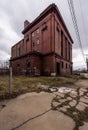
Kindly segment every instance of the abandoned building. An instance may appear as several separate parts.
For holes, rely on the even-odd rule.
[[[23,74],[25,73],[31,75],[56,75],[71,74],[72,72],[72,47],[73,41],[68,30],[60,13],[56,5],[54,4],[52,4],[46,8],[31,24],[27,19],[24,23],[24,29],[22,32],[22,33],[24,36],[25,37],[11,48],[11,57],[10,62],[12,67],[13,73],[14,74]]]

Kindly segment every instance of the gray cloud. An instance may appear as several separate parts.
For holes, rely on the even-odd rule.
[[[68,28],[74,41],[73,50],[73,60],[75,60],[77,59],[75,58],[83,59],[78,57],[82,57],[82,55],[80,51],[79,51],[78,52],[80,53],[76,53],[79,49],[79,46],[76,37],[72,21],[68,6],[67,0],[61,1],[63,0],[36,0],[38,1],[32,0],[13,0],[15,1],[9,0],[4,0],[0,2],[0,54],[4,59],[4,56],[5,54],[10,55],[11,46],[19,41],[23,36],[21,33],[23,29],[23,23],[25,19],[29,20],[31,22],[45,9],[48,5],[55,2],[58,7]],[[88,11],[87,4],[88,6],[88,1],[86,0],[85,1],[84,3],[84,0],[78,0],[74,1],[75,10],[78,24],[80,35],[84,52],[87,53],[88,51],[88,29],[87,25],[88,21],[88,17],[87,13]],[[2,50],[3,53],[1,53]],[[81,8],[80,6],[81,4]],[[77,63],[76,64],[77,66]]]

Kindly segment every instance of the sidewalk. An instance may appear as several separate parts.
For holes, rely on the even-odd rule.
[[[22,126],[15,130],[65,130],[72,129],[74,127],[74,123],[73,120],[63,114],[63,113],[51,110],[51,102],[55,95],[49,93],[45,93],[41,92],[40,94],[33,93],[29,93],[18,97],[18,98],[12,100],[7,104],[5,108],[4,107],[0,113],[0,130],[10,130],[20,125],[20,124],[24,124]],[[41,114],[45,112],[46,112],[45,114],[41,115]],[[28,119],[29,121],[25,123],[23,122],[27,121]],[[41,116],[37,117],[35,117],[39,115]],[[30,118],[32,120],[29,120]],[[48,111],[49,110],[51,111]],[[63,123],[64,122],[66,123]]]

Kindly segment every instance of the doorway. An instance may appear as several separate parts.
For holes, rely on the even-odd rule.
[[[56,65],[56,75],[60,75],[60,63],[57,62]]]

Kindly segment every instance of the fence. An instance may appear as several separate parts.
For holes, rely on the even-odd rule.
[[[5,75],[9,74],[9,69],[7,68],[8,69],[2,68],[0,68],[0,75],[4,75],[5,73]]]

